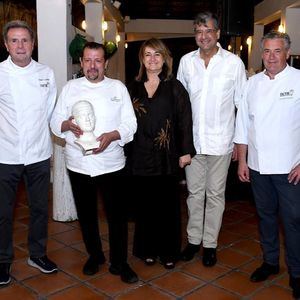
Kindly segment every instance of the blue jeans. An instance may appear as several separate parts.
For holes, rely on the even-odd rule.
[[[279,216],[282,222],[285,238],[285,245],[286,261],[290,275],[294,277],[300,277],[300,182],[296,185],[289,183],[287,179],[288,174],[262,175],[258,172],[250,170],[250,178],[259,219],[259,229],[264,261],[272,265],[278,265],[280,253],[279,230]]]

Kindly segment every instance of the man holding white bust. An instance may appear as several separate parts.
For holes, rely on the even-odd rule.
[[[105,77],[104,74],[107,63],[107,58],[104,45],[89,41],[84,47],[81,61],[84,77],[69,81],[64,87],[56,105],[50,125],[54,134],[66,139],[66,165],[68,170],[76,207],[84,241],[89,257],[83,268],[83,274],[92,275],[98,272],[99,266],[105,262],[98,226],[97,191],[100,187],[105,207],[109,229],[110,259],[110,272],[115,275],[120,275],[123,282],[130,283],[138,281],[138,277],[127,263],[127,227],[126,204],[121,194],[122,170],[125,165],[124,145],[133,139],[136,128],[136,119],[128,92],[124,84],[119,81]],[[86,155],[82,151],[82,145],[93,140],[93,134],[96,138],[96,148],[91,150],[91,155]]]

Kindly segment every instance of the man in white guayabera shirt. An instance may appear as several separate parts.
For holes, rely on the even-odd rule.
[[[187,166],[185,170],[189,195],[187,201],[189,216],[187,228],[188,238],[188,245],[181,254],[181,259],[186,261],[192,259],[199,250],[202,241],[203,253],[202,261],[204,266],[214,266],[217,260],[216,250],[225,204],[225,185],[231,158],[236,159],[233,143],[235,116],[235,110],[241,97],[243,86],[246,80],[246,75],[243,63],[239,57],[228,51],[224,50],[218,42],[220,31],[217,17],[209,12],[198,14],[194,21],[195,41],[200,48],[185,55],[181,58],[177,76],[188,91],[192,107],[194,144],[197,154],[193,157],[191,165]]]
[[[131,283],[138,281],[138,277],[127,263],[127,217],[126,213],[127,205],[123,193],[124,189],[122,177],[125,164],[124,145],[132,140],[137,127],[136,120],[129,94],[124,84],[117,80],[103,76],[108,62],[104,45],[89,41],[84,47],[81,61],[84,77],[69,81],[64,87],[56,105],[50,125],[54,134],[66,139],[66,162],[84,242],[89,256],[83,268],[83,273],[87,275],[93,275],[99,271],[99,266],[105,262],[98,226],[97,193],[98,187],[101,192],[106,212],[109,230],[110,264],[109,271],[115,275],[120,275],[122,282]],[[95,133],[99,146],[89,155],[84,155],[79,145],[74,142],[83,134],[83,130],[73,122],[73,105],[83,98],[93,105],[95,116]]]
[[[0,64],[0,193],[1,197],[0,204],[0,285],[8,284],[11,280],[10,269],[13,258],[13,243],[12,239],[13,223],[13,212],[18,184],[23,176],[24,178],[28,194],[30,214],[28,241],[29,255],[28,264],[37,268],[44,273],[51,273],[57,271],[57,266],[47,258],[46,253],[48,217],[48,195],[50,179],[50,157],[52,153],[52,146],[49,128],[49,122],[55,104],[56,94],[56,88],[53,71],[48,67],[38,63],[31,58],[34,45],[34,32],[24,21],[10,21],[4,26],[3,33],[4,42],[9,55],[7,59]]]
[[[234,142],[238,144],[238,176],[242,182],[251,182],[254,198],[259,219],[260,240],[263,252],[263,264],[253,272],[250,278],[253,282],[265,281],[270,275],[278,274],[281,248],[279,238],[279,216],[282,222],[285,238],[285,256],[294,297],[300,300],[300,70],[290,67],[286,62],[290,54],[290,37],[285,33],[272,31],[263,37],[261,43],[262,57],[265,68],[263,72],[253,76],[247,82],[241,103],[239,107]]]

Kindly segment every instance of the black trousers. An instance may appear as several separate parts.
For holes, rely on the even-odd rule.
[[[79,221],[81,227],[83,239],[88,253],[91,256],[97,257],[102,250],[102,246],[101,241],[98,224],[98,201],[97,197],[98,189],[100,190],[103,200],[107,218],[109,231],[110,261],[112,265],[118,266],[127,262],[128,227],[127,218],[127,211],[126,202],[122,193],[123,188],[122,185],[123,172],[119,171],[93,177],[68,170],[76,207]]]
[[[181,246],[181,224],[180,201],[178,186],[178,178],[174,176],[133,176],[131,181],[134,185],[133,193],[134,191],[135,221],[136,219],[133,250],[133,254],[138,257],[144,259],[148,257],[159,257],[163,262],[176,261],[180,252]]]
[[[30,256],[36,257],[40,257],[46,254],[48,220],[48,199],[50,176],[50,158],[44,161],[28,165],[16,165],[0,164],[0,263],[11,263],[13,259],[13,214],[16,197],[17,187],[23,176],[24,178],[27,191],[30,214],[29,230],[28,235],[28,246]]]

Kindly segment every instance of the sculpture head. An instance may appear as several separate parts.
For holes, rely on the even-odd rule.
[[[91,103],[85,100],[82,100],[75,103],[72,108],[72,116],[73,116],[76,123],[80,128],[83,132],[91,132],[94,130],[95,126],[95,116],[93,107]]]

